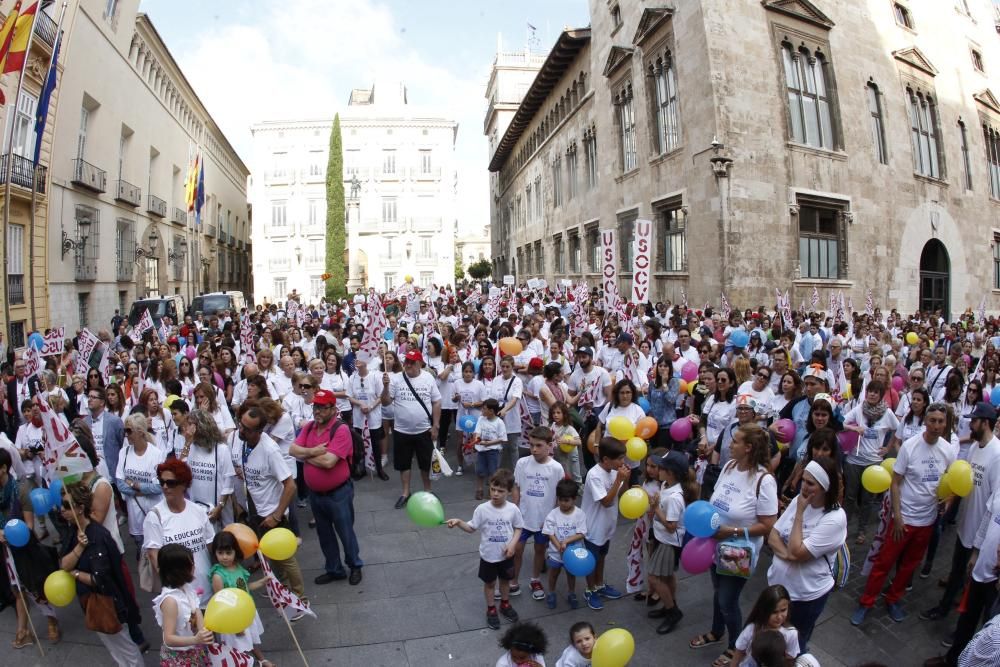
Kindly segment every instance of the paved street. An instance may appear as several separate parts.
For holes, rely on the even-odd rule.
[[[308,532],[299,554],[317,620],[305,619],[293,625],[310,665],[364,666],[493,665],[501,652],[496,643],[500,633],[486,629],[480,583],[476,577],[478,536],[456,530],[416,528],[402,511],[391,509],[399,489],[396,473],[389,482],[365,480],[356,486],[357,528],[365,563],[363,583],[353,588],[344,581],[320,587],[310,582],[322,569],[322,556],[314,533]],[[864,580],[855,572],[846,590],[835,593],[813,637],[811,649],[825,667],[851,666],[870,659],[895,667],[922,664],[923,659],[940,651],[939,642],[954,622],[926,623],[916,617],[918,611],[936,602],[939,590],[934,583],[948,567],[955,530],[946,533],[932,578],[916,581],[916,588],[903,601],[909,616],[902,624],[892,623],[881,606],[874,608],[861,630],[850,627],[848,619]],[[679,598],[685,617],[675,632],[665,638],[655,634],[656,621],[645,618],[647,607],[628,598],[608,603],[603,611],[569,610],[565,603],[552,612],[525,593],[513,601],[522,618],[537,621],[548,632],[551,648],[546,657],[552,665],[567,642],[567,629],[577,620],[590,620],[599,631],[617,626],[628,628],[637,641],[634,667],[658,665],[706,666],[719,654],[718,647],[694,651],[686,647],[691,636],[708,629],[711,615],[709,576],[681,576]],[[62,611],[64,640],[54,648],[43,640],[47,656],[41,660],[36,649],[8,650],[13,634],[14,615],[10,609],[0,615],[0,640],[6,666],[93,664],[108,664],[109,656],[92,633],[84,629],[77,602]],[[256,598],[265,627],[264,654],[282,667],[300,664],[291,636],[260,594]],[[472,517],[474,476],[445,479],[437,488],[449,516]],[[621,521],[608,563],[608,580],[619,585],[625,576],[624,558],[630,522]],[[144,630],[154,647],[147,655],[147,665],[158,664],[156,649],[160,637],[147,596],[141,598]],[[763,556],[756,575],[744,593],[742,608],[746,614],[763,584],[768,558]],[[44,633],[44,620],[37,612],[33,617],[37,628]],[[855,553],[855,571],[864,556]]]

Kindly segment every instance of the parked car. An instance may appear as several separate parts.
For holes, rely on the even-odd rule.
[[[207,315],[214,314],[221,310],[227,310],[238,314],[242,309],[247,307],[247,302],[242,291],[224,291],[200,295],[193,298],[188,314],[196,316],[200,313]]]
[[[143,311],[148,309],[156,328],[160,328],[163,316],[169,316],[172,322],[176,324],[182,320],[185,309],[185,302],[182,295],[169,295],[161,298],[149,298],[133,302],[128,317],[128,324],[134,327],[142,315]]]

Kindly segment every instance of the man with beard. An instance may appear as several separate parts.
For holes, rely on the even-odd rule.
[[[575,356],[577,367],[570,376],[568,383],[571,404],[579,406],[580,414],[585,419],[580,434],[582,443],[587,443],[588,437],[599,425],[597,416],[611,397],[612,383],[608,371],[593,364],[593,349],[587,345],[576,349]],[[594,464],[594,458],[585,446],[584,455],[588,468]]]

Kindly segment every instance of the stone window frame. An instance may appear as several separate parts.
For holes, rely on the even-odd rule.
[[[885,122],[885,113],[884,94],[871,76],[866,84],[866,94],[869,113],[871,121],[871,128],[872,138],[875,150],[875,156],[880,165],[889,165],[888,145],[886,141]]]
[[[635,235],[635,223],[639,216],[639,210],[637,206],[617,213],[616,218],[616,230],[618,245],[618,255],[619,271],[624,275],[631,275],[634,267],[634,251],[633,246]]]
[[[638,169],[639,161],[635,107],[635,98],[630,67],[629,71],[611,86],[615,125],[618,144],[618,156],[619,166],[622,174],[628,174]]]
[[[565,240],[564,233],[560,232],[553,235],[552,239],[553,261],[554,271],[556,275],[561,275],[565,273]]]
[[[927,178],[936,181],[946,181],[947,173],[941,119],[935,88],[926,82],[904,74],[904,102],[907,110],[914,175],[920,178]],[[926,139],[930,169],[924,171],[921,147]],[[919,111],[918,115],[914,115],[914,107]],[[933,174],[935,166],[937,173]]]
[[[903,0],[890,0],[891,9],[893,18],[897,26],[911,32],[916,32],[916,23],[914,18],[914,14],[908,1]]]
[[[815,281],[827,280],[832,281],[843,281],[849,278],[848,229],[854,220],[854,213],[850,210],[851,201],[847,198],[796,191],[794,203],[789,206],[795,225],[794,233],[799,242],[796,250],[795,269],[796,279]],[[817,209],[832,210],[836,212],[836,230],[834,234],[821,236],[834,239],[838,242],[837,253],[838,270],[836,277],[825,277],[809,276],[802,266],[801,259],[802,221],[801,212],[803,207]],[[822,235],[813,232],[812,236],[817,237]]]
[[[653,201],[651,207],[653,212],[654,228],[655,265],[657,272],[668,273],[684,273],[688,271],[687,233],[688,225],[688,207],[684,202],[682,193]],[[682,257],[679,267],[668,265],[667,260],[666,243],[668,238],[679,237],[682,248]],[[673,211],[677,212],[677,223],[676,228],[669,228],[667,216]]]
[[[683,137],[680,104],[680,98],[675,59],[675,42],[672,29],[668,28],[667,34],[660,39],[658,43],[649,50],[643,61],[649,117],[651,154],[657,157],[668,155],[683,147]],[[672,105],[669,101],[665,108],[660,102],[658,80],[661,72],[671,72],[674,92]],[[666,134],[661,138],[661,113],[664,108],[671,109],[674,120],[676,139],[673,145],[668,145]],[[671,22],[666,25],[673,26]]]
[[[984,151],[987,163],[987,179],[989,186],[989,198],[994,202],[1000,201],[1000,123],[995,117],[980,113],[980,118],[984,140]]]
[[[974,191],[974,184],[972,174],[971,151],[968,132],[968,127],[964,119],[960,117],[957,122],[960,139],[960,149],[962,157],[963,169],[963,188],[967,191]]]
[[[601,270],[601,240],[600,235],[599,220],[593,220],[583,224],[583,239],[586,245],[587,270],[581,273],[599,274]]]

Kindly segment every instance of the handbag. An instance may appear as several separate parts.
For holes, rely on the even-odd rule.
[[[88,630],[110,635],[114,635],[121,631],[123,626],[119,620],[114,600],[111,596],[94,592],[81,595],[81,604],[84,608],[85,624]]]
[[[716,574],[743,578],[749,579],[755,568],[758,555],[756,547],[750,539],[748,529],[744,527],[742,536],[737,536],[718,542],[716,546],[715,556]]]
[[[140,556],[139,563],[139,586],[141,590],[148,592],[158,592],[160,585],[159,578],[154,570],[152,563],[147,550],[143,549]],[[156,514],[158,520],[162,521],[157,508],[149,510]]]

